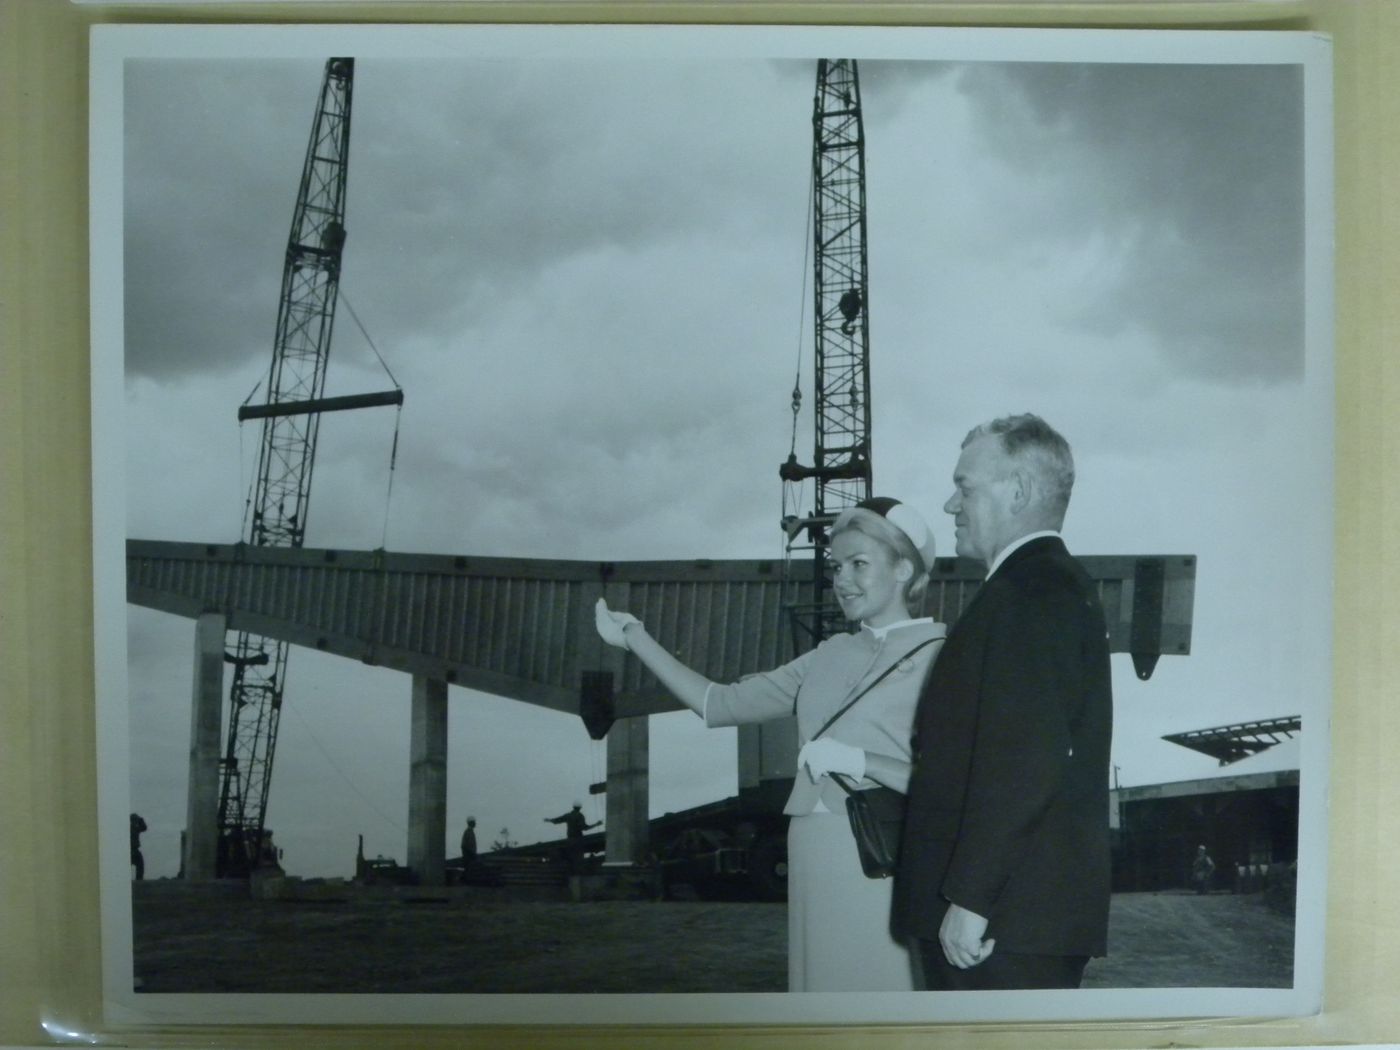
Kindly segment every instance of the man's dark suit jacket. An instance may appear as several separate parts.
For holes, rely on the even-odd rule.
[[[915,765],[909,789],[907,820],[894,890],[893,924],[897,934],[936,940],[950,900],[986,918],[998,952],[1094,956],[1106,953],[1110,879],[1108,783],[1112,709],[1108,640],[1104,615],[1094,584],[1057,537],[1042,537],[1014,550],[978,591],[952,629],[924,685],[915,721]]]

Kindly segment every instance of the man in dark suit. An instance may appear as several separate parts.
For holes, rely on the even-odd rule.
[[[1107,631],[1095,584],[1067,551],[1059,535],[1074,478],[1073,459],[1065,439],[1035,415],[1002,418],[975,428],[964,441],[954,476],[955,491],[943,508],[956,519],[956,553],[986,563],[988,577],[953,627],[923,688],[915,723],[915,760],[894,900],[895,932],[909,939],[922,966],[924,987],[935,990],[1078,987],[1089,956],[1105,955],[1110,884],[1108,779],[1112,707]]]

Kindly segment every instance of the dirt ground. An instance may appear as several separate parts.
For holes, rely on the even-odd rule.
[[[142,992],[546,993],[785,991],[786,969],[785,905],[768,903],[640,900],[586,902],[507,900],[485,888],[462,888],[451,893],[396,895],[349,890],[320,900],[260,900],[229,884],[198,888],[172,879],[137,884],[134,896],[135,972]],[[1110,957],[1091,962],[1083,983],[1090,988],[1169,987],[1289,987],[1292,982],[1293,920],[1267,907],[1259,895],[1117,894],[1112,903]]]
[[[1091,961],[1085,973],[1084,988],[1206,987],[1290,988],[1293,980],[1294,918],[1267,906],[1261,894],[1212,893],[1205,895],[1182,893],[1128,893],[1115,895],[1111,902],[1109,956]]]

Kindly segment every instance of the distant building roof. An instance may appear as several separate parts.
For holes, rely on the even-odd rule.
[[[1111,794],[1115,801],[1124,802],[1206,795],[1217,795],[1235,792],[1281,788],[1295,788],[1299,785],[1300,775],[1298,769],[1232,775],[1112,789]]]

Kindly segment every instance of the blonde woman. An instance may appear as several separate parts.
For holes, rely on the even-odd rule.
[[[597,603],[597,627],[605,642],[632,651],[680,701],[703,718],[708,726],[730,726],[796,716],[799,742],[798,773],[784,812],[789,815],[789,991],[901,991],[915,988],[910,953],[889,934],[891,880],[864,876],[845,808],[846,793],[830,776],[842,773],[864,790],[880,786],[906,792],[911,770],[910,734],[920,687],[946,633],[942,624],[912,614],[921,604],[935,556],[933,538],[924,520],[908,506],[890,498],[875,498],[843,511],[832,525],[828,555],[834,593],[848,619],[859,623],[859,630],[828,637],[812,650],[781,667],[728,684],[711,682],[660,646],[634,616]]]

